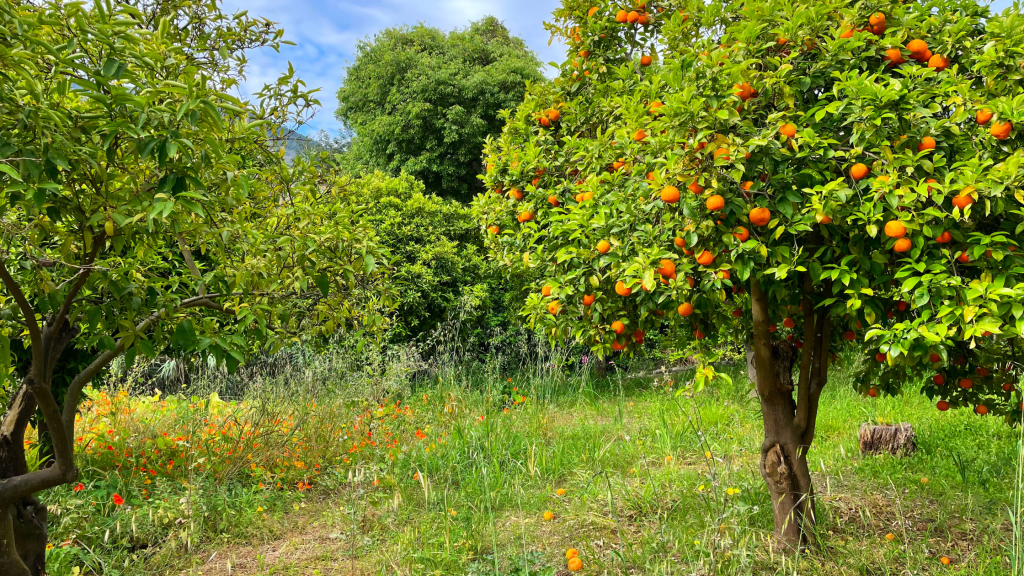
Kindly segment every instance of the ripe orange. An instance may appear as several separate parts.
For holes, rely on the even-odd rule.
[[[616,22],[621,23],[625,23],[628,19],[628,13],[624,10],[619,10],[616,14]]]
[[[776,332],[778,328],[777,329],[777,325],[773,324],[770,324],[769,327],[769,331],[772,333]]]
[[[740,318],[742,315],[742,311],[739,307],[732,312],[732,316],[735,318]]]
[[[650,66],[652,63],[652,57],[648,55],[642,55],[640,61],[641,66],[646,67]]]
[[[678,307],[677,311],[681,316],[686,317],[691,315],[694,311],[693,306],[689,303],[683,303]]]
[[[674,204],[678,202],[680,198],[680,193],[678,189],[674,186],[668,186],[661,190],[660,196],[662,201],[668,204]]]
[[[676,237],[674,240],[674,245],[679,248],[683,249],[686,247],[686,243],[684,239],[680,237]]]
[[[757,91],[748,83],[744,82],[735,85],[734,95],[738,97],[745,102],[757,95]]]
[[[660,266],[656,270],[657,273],[666,276],[671,276],[675,275],[676,265],[672,260],[666,259],[660,260]]]
[[[598,10],[599,8],[595,6],[593,7],[591,7],[588,12],[588,17],[592,17]]]
[[[625,332],[625,324],[621,321],[614,321],[611,325],[611,329],[615,334],[620,335]]]
[[[893,67],[897,66],[906,62],[902,55],[902,51],[898,48],[890,48],[885,51],[885,55],[883,58],[888,61],[888,66]]]
[[[499,233],[500,232],[500,228],[499,227],[495,225],[490,225],[492,226],[488,227],[488,232],[493,235],[495,235]]]
[[[940,386],[945,384],[945,379],[944,375],[940,374],[936,374],[932,379],[935,384]]]
[[[872,387],[868,390],[868,395],[871,397],[877,397],[877,392],[876,388]],[[883,354],[883,358],[884,360],[884,356]]]
[[[729,161],[728,148],[720,147],[715,151],[714,156],[715,160],[721,158],[725,161]]]
[[[687,188],[694,194],[699,194],[705,189],[698,184],[697,180],[695,180],[689,184]]]
[[[647,135],[644,129],[640,129],[635,133],[633,137],[636,142],[641,142],[647,138]]]
[[[961,389],[971,389],[973,385],[973,381],[969,378],[961,378],[958,383]]]
[[[556,109],[549,109],[546,113],[547,117],[553,122],[557,122],[560,118],[560,112]]]
[[[884,233],[891,238],[903,238],[906,234],[906,228],[904,224],[897,220],[891,220],[884,225]]]
[[[582,560],[578,557],[574,557],[569,560],[567,566],[569,570],[574,572],[581,570],[582,566]]]
[[[840,34],[840,38],[852,38],[854,31],[855,31],[853,27],[846,27],[848,28],[844,28],[843,32]]]
[[[994,122],[990,129],[990,134],[998,140],[1004,140],[1008,138],[1013,128],[1012,123],[1008,121],[1004,122]]]
[[[893,248],[895,252],[900,253],[909,251],[912,247],[912,241],[908,238],[901,238],[896,241]]]
[[[705,335],[699,328],[694,331],[694,335],[697,340],[701,340],[705,338]]]
[[[975,412],[980,415],[986,415],[989,411],[989,409],[984,404],[980,404],[975,408]]]
[[[952,237],[950,231],[943,231],[936,239],[936,243],[944,244],[948,243],[952,241]]]
[[[598,241],[597,248],[598,252],[602,254],[607,254],[610,249],[610,243],[605,240]]]
[[[721,270],[717,273],[718,278],[722,279],[727,280],[731,278],[731,274],[729,270]]]
[[[528,222],[534,220],[534,213],[531,211],[525,211],[520,213],[517,218],[520,223]]]
[[[589,307],[596,299],[595,295],[589,294],[584,295],[584,296],[582,301],[584,306],[585,306]]]
[[[935,352],[931,352],[929,356],[929,361],[932,363],[937,363],[941,361],[941,356]]]
[[[626,347],[622,344],[616,340],[612,344],[612,349],[616,351],[620,351],[625,349]]]
[[[706,202],[706,206],[709,211],[718,211],[723,209],[725,205],[725,201],[723,197],[719,195],[712,195]]]
[[[789,138],[794,138],[797,132],[797,128],[794,124],[790,123],[785,123],[780,127],[779,132],[785,136]]]
[[[509,191],[509,195],[517,201],[523,200],[524,196],[523,192],[517,188],[513,188]]]
[[[539,123],[544,127],[549,127],[551,126],[551,122],[549,118],[545,115],[539,118]]]
[[[935,139],[929,136],[922,137],[922,139],[917,148],[917,151],[920,152],[927,150],[931,150],[935,149],[936,145]]]
[[[872,14],[869,18],[869,22],[873,27],[886,22],[886,18],[884,13],[879,12]]]
[[[546,297],[551,296],[552,292],[552,287],[549,285],[545,285],[542,289],[542,295]]]
[[[636,23],[639,19],[640,16],[638,12],[634,11],[630,11],[627,15],[627,21],[632,24]]]
[[[645,335],[644,331],[638,328],[633,334],[633,341],[639,344],[643,344]]]
[[[928,67],[936,70],[937,71],[942,71],[949,67],[950,63],[949,59],[939,54],[936,54],[931,56],[928,60]]]
[[[740,186],[744,191],[749,191],[752,187],[753,185],[753,181],[743,181]]]
[[[856,181],[863,179],[870,172],[869,167],[862,163],[856,163],[851,167],[850,172],[850,176]]]
[[[969,206],[975,202],[974,198],[970,195],[976,190],[971,185],[961,190],[959,194],[952,199],[953,206],[962,210],[966,209]]]
[[[791,329],[795,327],[795,321],[790,317],[786,317],[783,321],[783,326]]]
[[[935,405],[939,411],[946,411],[950,409],[950,405],[947,401],[941,400]],[[949,564],[949,559],[946,557],[942,557],[942,564]]]
[[[660,110],[664,105],[661,101],[655,101],[650,104],[649,109],[650,114],[659,114]]]
[[[822,213],[818,213],[816,216],[817,221],[822,224],[829,224],[832,222],[832,218],[826,214]]]
[[[749,232],[745,227],[739,226],[741,227],[737,227],[733,234],[734,237],[741,242],[745,242],[750,236]]]
[[[617,294],[624,297],[632,295],[632,289],[626,286],[623,281],[618,281],[615,286],[615,290]]]
[[[553,315],[557,315],[560,311],[561,306],[558,301],[554,301],[549,303],[547,308],[549,312]]]
[[[844,339],[848,341],[852,341],[856,339],[856,334],[852,331],[846,331],[844,334]]]
[[[977,111],[976,116],[976,122],[980,125],[984,125],[988,123],[992,118],[994,114],[989,108],[984,108]]]
[[[917,59],[920,60],[923,55],[928,52],[928,46],[923,40],[915,39],[909,42],[906,47],[909,52]]]
[[[958,261],[965,264],[970,262],[970,257],[969,253],[965,250],[961,252],[957,258]]]
[[[697,263],[706,266],[710,265],[714,261],[715,257],[710,251],[704,250],[697,257]]]
[[[560,205],[560,201],[556,195],[550,195],[547,200],[553,207],[557,207]]]
[[[749,213],[749,218],[752,224],[756,226],[765,226],[771,221],[771,213],[769,209],[762,207],[754,207]]]

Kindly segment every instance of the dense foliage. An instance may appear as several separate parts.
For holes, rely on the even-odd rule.
[[[386,29],[358,45],[355,60],[347,70],[339,92],[338,118],[356,133],[351,152],[362,165],[397,176],[403,171],[421,180],[429,192],[466,202],[481,189],[477,176],[482,172],[481,149],[485,138],[502,130],[498,112],[516,107],[522,100],[528,83],[542,82],[539,60],[494,17],[487,17],[462,30],[447,33],[423,25]]]

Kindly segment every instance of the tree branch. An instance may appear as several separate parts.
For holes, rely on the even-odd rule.
[[[33,350],[33,362],[37,359],[35,354],[42,352],[42,337],[40,327],[35,317],[35,313],[31,305],[26,298],[20,287],[11,275],[6,267],[6,262],[0,260],[0,280],[14,299],[21,310],[27,325]]]

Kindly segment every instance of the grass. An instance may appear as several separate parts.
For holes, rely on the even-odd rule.
[[[773,554],[766,538],[772,529],[771,508],[756,465],[761,434],[758,404],[738,366],[729,371],[734,383],[693,393],[685,388],[689,373],[636,379],[620,373],[596,380],[579,371],[541,367],[506,375],[484,367],[443,369],[427,382],[410,383],[399,361],[356,372],[333,361],[314,359],[278,373],[252,375],[243,403],[213,402],[207,391],[192,398],[113,394],[96,432],[118,439],[115,450],[80,448],[85,490],[57,489],[43,496],[53,512],[51,572],[113,574],[205,574],[556,574],[566,567],[565,550],[577,548],[587,574],[1008,574],[1014,548],[1012,516],[1018,469],[1018,433],[999,421],[962,411],[940,413],[920,394],[870,400],[854,393],[848,367],[837,371],[823,397],[811,460],[819,499],[820,549],[798,557]],[[861,456],[856,435],[862,422],[911,422],[917,432],[919,451],[914,457]],[[162,464],[159,475],[138,475],[139,459]],[[156,457],[152,450],[167,431],[179,441]],[[221,431],[231,422],[238,433],[227,441]],[[120,507],[109,502],[115,491],[128,501]],[[94,404],[85,419],[88,424],[97,418]]]

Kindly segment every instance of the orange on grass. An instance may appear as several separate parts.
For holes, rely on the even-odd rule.
[[[699,185],[696,179],[687,186],[687,187],[692,193],[696,194],[700,194],[704,189],[701,185]]]
[[[487,230],[490,234],[495,235],[499,233],[500,232],[500,228],[499,227],[495,225],[490,225]]]
[[[666,276],[673,276],[675,273],[676,267],[675,263],[671,260],[667,259],[660,260],[660,266],[656,270],[657,273]]]
[[[856,163],[851,167],[850,171],[850,175],[856,182],[866,177],[870,170],[866,164],[860,163]]]
[[[615,334],[620,335],[624,333],[626,328],[622,321],[614,321],[611,325],[611,329]]]
[[[765,226],[771,221],[771,213],[769,209],[762,207],[754,207],[748,214],[751,223],[756,226]]]
[[[1012,123],[1008,121],[1004,122],[997,122],[999,121],[993,123],[990,129],[990,134],[998,140],[1003,140],[1007,139],[1012,131],[1013,127]]]
[[[893,248],[895,252],[900,253],[909,251],[912,247],[912,241],[908,238],[901,238],[896,241]]]
[[[936,239],[936,243],[944,244],[948,243],[952,241],[952,234],[948,231],[943,231]]]
[[[737,227],[733,234],[734,237],[741,242],[745,242],[750,236],[749,232],[745,227],[739,226],[741,227]]]
[[[605,240],[598,241],[597,248],[598,252],[602,254],[606,254],[610,249],[611,246],[609,242]]]
[[[706,206],[709,211],[718,211],[723,209],[725,205],[725,201],[723,197],[719,195],[712,195],[706,202]]]
[[[884,233],[891,238],[903,238],[906,234],[906,228],[904,224],[897,220],[891,220],[884,225]]]
[[[922,139],[917,148],[917,151],[920,152],[927,150],[931,150],[935,149],[936,145],[935,139],[929,136],[922,137]]]
[[[992,118],[994,114],[989,108],[984,108],[977,111],[976,116],[976,122],[980,125],[984,125],[988,123]]]
[[[623,281],[618,281],[615,286],[615,290],[617,294],[624,297],[628,296],[632,294],[632,289],[626,286]]]
[[[653,61],[651,56],[647,55],[642,55],[640,61],[641,66],[646,67],[650,66],[651,65]]]
[[[704,250],[697,257],[697,262],[702,265],[707,266],[714,262],[715,257],[710,251]]]
[[[569,570],[574,572],[578,571],[582,569],[582,560],[578,557],[574,557],[569,560],[567,566]]]
[[[585,294],[582,301],[584,306],[590,306],[596,299],[595,295],[591,294]]]
[[[554,519],[554,514],[552,511],[548,510],[543,513],[543,519],[546,521],[550,521]]]
[[[680,198],[680,193],[678,189],[674,186],[668,186],[661,190],[660,196],[662,201],[668,204],[674,204],[678,202]]]
[[[797,132],[797,128],[794,124],[790,123],[785,123],[779,128],[779,132],[785,136],[789,138],[794,138]]]
[[[566,556],[567,560],[570,560],[574,558],[578,557],[578,552],[575,548],[571,548],[566,550]]]
[[[678,307],[677,311],[681,316],[686,317],[691,315],[694,311],[693,306],[689,303],[683,303]]]

